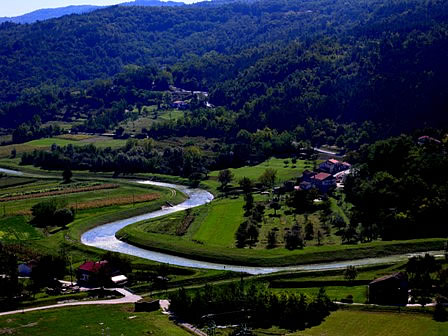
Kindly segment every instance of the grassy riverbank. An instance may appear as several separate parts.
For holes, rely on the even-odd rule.
[[[198,242],[180,236],[146,232],[137,223],[126,227],[117,233],[118,238],[131,244],[144,248],[199,260],[237,265],[260,266],[266,267],[277,266],[283,266],[348,260],[380,257],[397,254],[402,254],[419,251],[440,250],[446,240],[437,238],[402,241],[381,241],[363,244],[346,245],[310,246],[303,249],[290,251],[284,248],[266,249],[253,249],[247,248],[241,249]],[[216,236],[218,241],[220,236]]]

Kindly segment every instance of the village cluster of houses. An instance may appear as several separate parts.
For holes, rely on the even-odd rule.
[[[174,100],[171,104],[171,107],[181,110],[186,110],[190,108],[190,104],[189,101],[194,97],[198,97],[203,99],[206,108],[214,108],[214,106],[208,102],[208,92],[202,91],[190,91],[172,86],[170,86],[171,93]]]
[[[317,172],[313,171],[305,170],[301,178],[298,186],[294,186],[296,190],[309,190],[313,188],[318,189],[322,193],[326,193],[331,190],[335,188],[337,184],[343,182],[348,173],[350,172],[351,166],[349,163],[340,161],[332,158],[322,163],[318,167]]]

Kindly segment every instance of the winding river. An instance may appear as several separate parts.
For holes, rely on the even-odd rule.
[[[162,253],[143,249],[118,240],[115,235],[119,230],[129,225],[145,220],[155,218],[176,212],[206,204],[213,200],[213,195],[206,191],[201,189],[195,189],[184,186],[166,183],[147,181],[139,181],[136,183],[158,186],[178,190],[186,194],[189,198],[184,202],[172,207],[165,208],[146,214],[102,225],[95,228],[84,233],[81,238],[81,242],[86,245],[110,251],[118,252],[158,262],[187,267],[243,272],[251,274],[265,274],[283,271],[305,271],[339,269],[344,268],[349,265],[358,266],[369,265],[407,260],[410,256],[409,254],[396,255],[384,257],[360,259],[327,263],[301,265],[280,267],[260,267],[228,265],[195,260],[183,257],[174,256],[166,253]],[[13,175],[27,175],[17,171],[0,168],[0,172],[2,172]],[[430,251],[429,254],[439,254],[441,251]]]

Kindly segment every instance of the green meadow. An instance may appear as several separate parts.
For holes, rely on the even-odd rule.
[[[232,185],[238,185],[239,180],[244,177],[250,178],[252,180],[256,182],[267,168],[275,169],[277,172],[277,182],[283,182],[289,180],[293,180],[301,176],[304,169],[313,169],[313,164],[311,161],[299,160],[294,164],[292,163],[291,159],[271,158],[257,165],[251,166],[246,166],[238,168],[231,168],[234,178]],[[220,185],[218,178],[219,171],[212,171],[209,175],[209,179],[202,182],[205,185],[216,190]]]
[[[21,154],[25,152],[31,152],[36,149],[39,150],[49,149],[54,144],[61,146],[65,146],[71,144],[75,146],[83,146],[93,144],[98,147],[103,148],[110,147],[115,148],[123,146],[126,142],[126,140],[118,139],[114,139],[109,137],[97,136],[75,135],[63,135],[50,138],[44,138],[23,143],[3,146],[0,146],[0,158],[5,158],[10,157],[12,149],[16,149],[17,154]]]
[[[303,331],[287,334],[293,336],[345,336],[349,335],[364,336],[442,336],[448,335],[448,323],[439,322],[435,322],[430,315],[407,313],[374,312],[352,311],[347,311],[341,310],[331,314],[321,325]]]
[[[103,335],[118,336],[122,335],[131,336],[151,335],[164,336],[186,336],[190,334],[169,320],[168,316],[163,314],[159,311],[148,313],[137,313],[133,311],[133,305],[93,305],[89,306],[84,306],[38,311],[0,317],[0,335],[35,336],[64,336],[68,335],[73,336],[94,336]]]

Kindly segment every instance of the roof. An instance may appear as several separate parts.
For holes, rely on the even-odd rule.
[[[418,141],[432,141],[437,143],[441,143],[440,141],[434,138],[427,135],[423,135],[425,136],[420,136],[418,139]]]
[[[111,281],[115,283],[123,282],[128,280],[126,276],[122,275],[119,275],[111,277]]]
[[[302,175],[305,176],[309,176],[316,175],[316,172],[311,171],[309,170],[305,170]]]
[[[406,275],[402,272],[399,272],[392,274],[381,277],[374,280],[369,283],[369,285],[385,281],[390,280],[401,280],[406,279]]]
[[[81,270],[95,273],[97,272],[106,265],[107,265],[108,262],[106,261],[101,261],[97,262],[91,261],[87,261],[79,267],[79,270]]]
[[[319,173],[314,176],[314,179],[322,181],[323,180],[327,179],[327,178],[332,176],[331,174],[325,173]]]

